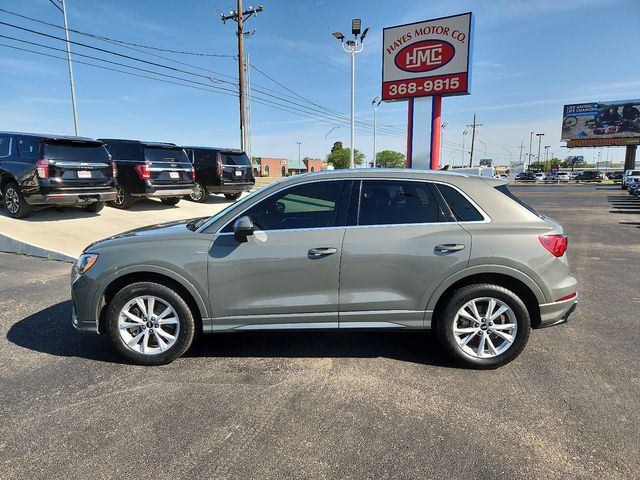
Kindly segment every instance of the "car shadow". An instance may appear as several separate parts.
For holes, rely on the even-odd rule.
[[[270,358],[386,358],[407,362],[451,368],[461,368],[447,358],[438,345],[434,336],[428,332],[413,331],[271,331],[224,333],[210,335],[201,335],[184,357],[237,358],[257,357]],[[109,344],[105,336],[74,330],[70,320],[71,301],[67,300],[46,308],[15,323],[7,332],[6,339],[19,347],[59,357],[77,357],[96,361],[122,364],[127,362],[119,356]]]
[[[607,200],[612,208],[608,213],[615,214],[640,215],[640,200],[629,196],[627,192],[621,192],[617,195],[608,195]],[[634,222],[620,221],[619,223],[623,225],[634,225]]]
[[[28,217],[20,219],[21,222],[48,222],[58,220],[68,220],[82,218],[92,218],[100,215],[100,212],[90,212],[78,207],[68,207],[47,206],[43,207],[35,207],[33,214]],[[4,208],[0,207],[0,216],[10,217]]]

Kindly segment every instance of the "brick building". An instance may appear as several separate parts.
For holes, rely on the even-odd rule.
[[[287,159],[283,158],[258,157],[254,157],[255,164],[254,165],[254,173],[256,176],[285,177],[289,168]]]

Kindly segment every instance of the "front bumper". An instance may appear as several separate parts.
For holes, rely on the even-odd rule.
[[[116,193],[115,189],[107,191],[93,192],[92,191],[68,193],[55,193],[32,195],[25,197],[26,202],[31,205],[66,205],[70,206],[77,205],[87,205],[96,202],[105,202],[114,200],[116,197]]]
[[[543,328],[557,325],[565,323],[569,320],[570,315],[574,312],[577,307],[578,301],[578,294],[574,297],[564,301],[545,304],[540,305],[540,317],[541,321],[537,328]]]

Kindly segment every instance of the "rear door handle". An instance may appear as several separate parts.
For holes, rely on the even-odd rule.
[[[465,249],[465,245],[461,244],[440,244],[435,247],[435,251],[443,253],[447,253],[459,251]]]
[[[308,256],[311,257],[316,257],[314,258],[331,255],[337,253],[338,249],[337,248],[329,247],[320,247],[318,248],[313,248],[308,251]]]

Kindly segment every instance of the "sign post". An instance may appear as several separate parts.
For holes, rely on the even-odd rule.
[[[439,154],[441,138],[441,108],[443,96],[460,95],[469,94],[471,53],[471,46],[473,30],[473,19],[471,12],[463,14],[386,28],[383,29],[383,72],[382,101],[408,101],[407,168],[425,168],[438,169],[440,164]]]

